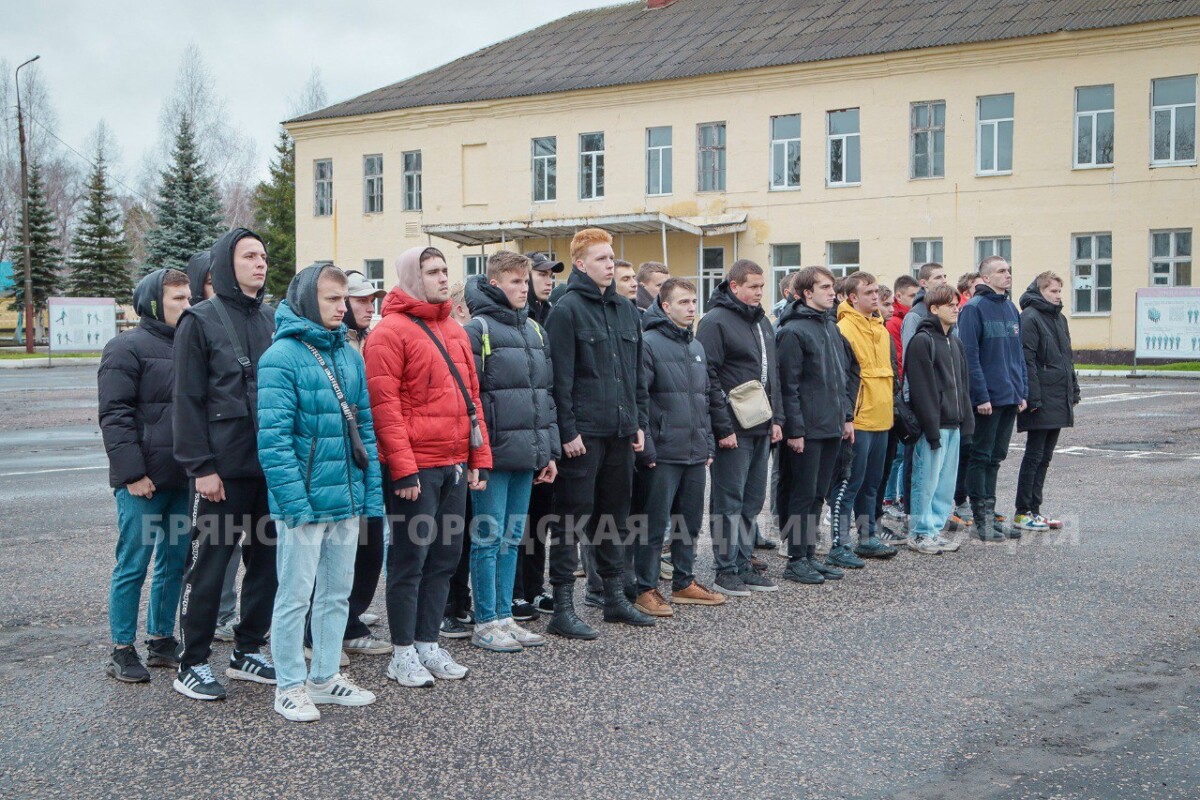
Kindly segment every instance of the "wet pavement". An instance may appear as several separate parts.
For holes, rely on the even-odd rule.
[[[1047,509],[1068,522],[1066,530],[997,546],[968,541],[958,553],[929,558],[907,552],[823,587],[781,586],[780,591],[712,608],[687,607],[649,632],[603,627],[599,642],[564,642],[518,655],[489,654],[458,641],[447,646],[473,673],[466,681],[415,691],[384,682],[385,657],[355,657],[348,672],[381,698],[367,709],[328,708],[317,725],[290,724],[272,712],[270,688],[235,681],[225,703],[203,704],[181,698],[160,669],[150,685],[120,685],[102,672],[108,651],[107,588],[115,541],[114,509],[95,417],[95,367],[0,372],[0,797],[219,796],[465,797],[1192,798],[1200,795],[1200,589],[1195,504],[1200,472],[1200,386],[1184,381],[1089,380],[1075,429],[1064,434],[1046,486]],[[1011,501],[1022,436],[1001,473],[1000,497]],[[703,552],[697,574],[709,579],[711,558]],[[217,646],[212,663],[228,658],[229,645]],[[771,556],[771,574],[778,576],[784,562]]]

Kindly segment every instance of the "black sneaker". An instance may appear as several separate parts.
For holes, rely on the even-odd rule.
[[[772,540],[760,536],[754,541],[753,549],[770,551],[778,548],[778,543]]]
[[[713,586],[714,590],[724,595],[738,597],[750,597],[750,590],[738,575],[734,573],[721,573],[716,576]]]
[[[120,681],[128,683],[136,683],[149,682],[151,677],[149,672],[142,663],[134,647],[115,647],[106,668],[107,674]]]
[[[870,536],[854,548],[854,554],[862,558],[887,559],[895,556],[897,552],[896,548],[885,544],[874,536]]]
[[[271,685],[276,684],[275,668],[269,658],[257,652],[242,652],[235,649],[230,658],[230,665],[226,671],[226,676],[232,679],[241,680]]]
[[[878,539],[887,545],[897,547],[906,543],[907,536],[886,526],[880,526],[881,530]]]
[[[539,613],[552,615],[554,612],[554,601],[552,595],[542,593],[535,599],[532,604]]]
[[[470,638],[472,631],[467,626],[452,616],[447,616],[443,618],[440,629],[439,637],[450,639],[459,639]]]
[[[598,592],[587,590],[585,593],[583,603],[589,606],[604,609],[605,603],[603,594]]]
[[[845,576],[842,570],[821,562],[815,558],[808,558],[809,564],[827,580],[840,580]]]
[[[226,690],[215,678],[208,664],[204,663],[187,669],[178,673],[172,687],[178,692],[192,699],[205,701],[214,700],[224,700],[226,696]]]
[[[147,654],[146,665],[154,667],[169,667],[177,669],[180,664],[179,653],[180,647],[178,642],[174,637],[155,638],[147,641]]]
[[[540,614],[534,605],[523,600],[517,599],[513,601],[511,608],[511,615],[514,620],[519,622],[524,621],[530,621],[538,619]]]
[[[453,614],[453,618],[463,625],[468,626],[474,625],[475,621],[472,611],[468,608],[467,610],[463,610],[457,611]]]
[[[764,574],[752,569],[750,569],[738,575],[747,589],[752,592],[774,592],[778,590],[778,586]]]
[[[859,558],[845,545],[840,545],[830,550],[826,557],[826,564],[835,566],[839,568],[858,569],[865,568],[865,562]]]
[[[768,562],[764,559],[751,555],[749,562],[750,568],[755,572],[761,575],[765,575],[768,570]]]
[[[787,580],[803,584],[821,584],[825,582],[824,576],[811,565],[807,559],[801,558],[794,561],[790,561],[783,573],[782,577]]]

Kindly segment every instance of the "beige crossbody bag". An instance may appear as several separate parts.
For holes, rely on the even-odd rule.
[[[760,323],[755,324],[760,342],[761,368],[760,380],[750,380],[732,388],[727,395],[730,406],[740,425],[745,429],[754,428],[773,419],[773,414],[766,388],[768,377],[768,362],[764,337]]]

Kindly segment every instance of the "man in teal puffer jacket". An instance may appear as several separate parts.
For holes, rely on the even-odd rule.
[[[320,718],[317,702],[355,706],[371,704],[376,697],[338,672],[342,638],[346,625],[361,516],[383,516],[381,480],[363,360],[353,348],[346,346],[344,318],[347,276],[333,265],[313,265],[297,273],[277,311],[274,342],[259,361],[258,412],[258,454],[268,484],[270,511],[278,529],[277,558],[279,581],[273,613],[272,654],[276,664],[275,710],[290,721],[314,721]],[[306,672],[303,651],[304,628],[311,597],[313,654],[311,670]]]

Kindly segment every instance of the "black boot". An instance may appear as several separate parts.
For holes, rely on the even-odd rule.
[[[636,626],[647,627],[655,625],[655,618],[636,609],[625,595],[623,578],[621,576],[603,579],[605,599],[603,618],[605,622],[622,623]]]
[[[576,615],[573,604],[573,584],[553,587],[554,613],[547,627],[548,632],[567,638],[587,640],[592,640],[598,638],[598,632],[586,624]]]
[[[1003,534],[996,531],[993,525],[993,506],[986,502],[977,502],[972,498],[972,511],[975,521],[972,532],[981,541],[988,542],[1003,541],[1005,538]]]

